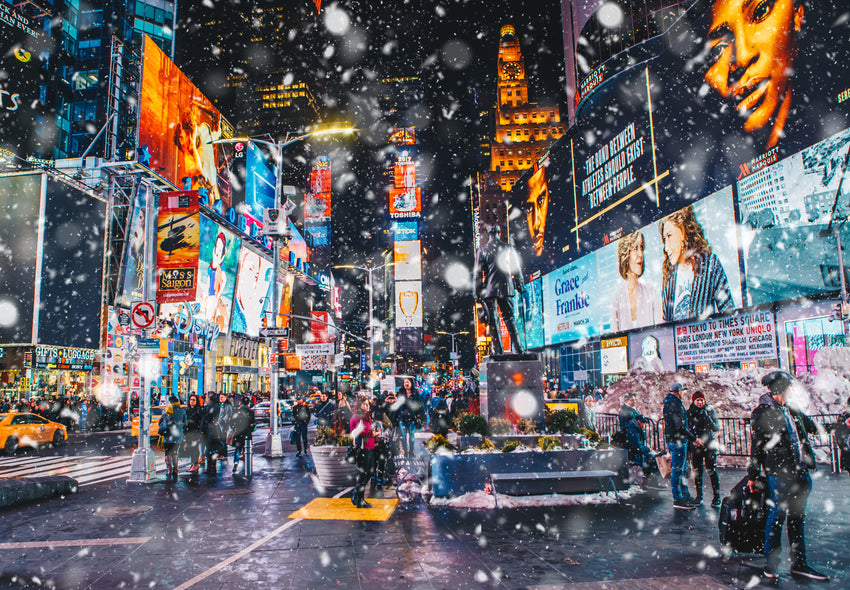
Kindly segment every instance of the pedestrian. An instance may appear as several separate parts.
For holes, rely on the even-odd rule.
[[[671,456],[671,485],[674,507],[680,509],[691,510],[700,504],[689,495],[686,476],[686,464],[688,445],[689,441],[696,447],[702,448],[703,444],[689,428],[687,413],[680,397],[687,388],[680,383],[674,382],[671,386],[668,394],[664,399],[663,413],[665,430],[665,441]]]
[[[227,452],[225,442],[226,432],[222,431],[222,427],[220,423],[221,405],[219,401],[224,395],[221,396],[209,395],[208,403],[204,406],[201,431],[204,438],[205,450],[205,457],[206,473],[212,475],[216,474],[217,468],[217,462],[222,455],[226,456]]]
[[[839,459],[840,469],[845,470],[850,474],[850,398],[848,398],[846,407],[843,413],[835,424],[830,427],[839,450]]]
[[[358,508],[370,508],[373,506],[365,500],[365,492],[366,486],[370,480],[375,469],[375,459],[374,455],[375,443],[375,433],[373,432],[370,408],[370,402],[368,398],[363,397],[357,403],[354,414],[351,419],[350,426],[351,434],[354,446],[358,449],[357,458],[357,466],[358,472],[354,491],[351,499],[353,504]]]
[[[580,421],[580,426],[592,432],[596,433],[597,431],[595,421],[595,412],[594,407],[596,400],[593,396],[589,395],[584,397],[584,401],[580,408],[580,413],[579,417]]]
[[[692,403],[687,412],[689,424],[693,433],[703,442],[702,446],[698,447],[694,445],[691,450],[692,467],[694,471],[696,496],[695,500],[701,504],[703,500],[703,466],[708,473],[713,495],[711,506],[719,509],[721,502],[719,487],[719,480],[716,467],[719,446],[714,434],[720,430],[719,422],[715,410],[707,402],[704,395],[701,391],[696,391],[692,396]]]
[[[438,391],[433,394],[429,403],[430,411],[430,421],[432,433],[436,435],[447,437],[449,432],[450,412],[447,400],[443,397],[442,392]]]
[[[201,426],[204,415],[203,409],[200,405],[198,396],[194,394],[189,396],[188,401],[188,405],[186,410],[187,424],[184,433],[185,446],[187,447],[191,464],[188,470],[189,473],[196,473],[199,469],[199,460],[201,453],[202,440],[201,431]]]
[[[767,481],[767,518],[765,528],[764,554],[766,561],[764,577],[768,579],[778,579],[778,567],[781,560],[781,535],[783,523],[787,516],[787,533],[792,564],[790,570],[792,576],[819,581],[828,581],[828,577],[809,566],[807,560],[804,527],[807,500],[812,488],[812,479],[808,471],[816,469],[814,455],[808,438],[809,434],[820,434],[817,425],[802,411],[786,405],[788,393],[795,379],[785,371],[771,371],[761,381],[768,389],[768,393],[762,395],[751,417],[752,438],[750,460],[748,466],[749,487],[752,492],[763,468]]]
[[[319,394],[319,399],[316,405],[314,414],[317,420],[317,426],[321,426],[330,427],[334,412],[336,408],[333,400],[330,400],[327,392],[323,391]]]
[[[218,417],[219,429],[223,436],[222,441],[222,445],[223,452],[218,453],[218,458],[222,465],[227,465],[227,447],[229,438],[232,443],[232,431],[231,424],[233,412],[233,407],[232,400],[224,392],[220,392],[219,395],[220,412]]]
[[[311,416],[311,412],[309,407],[303,398],[299,397],[294,404],[292,409],[294,437],[297,451],[296,456],[298,457],[302,455],[302,450],[306,455],[308,448],[308,426]]]
[[[646,444],[646,437],[644,425],[650,424],[651,420],[640,413],[635,407],[637,396],[634,392],[629,392],[624,395],[624,401],[619,412],[619,428],[622,433],[630,462],[642,468],[647,487],[655,489],[660,489],[664,487],[663,483],[654,454]]]
[[[415,457],[415,434],[417,427],[424,423],[424,406],[419,395],[410,378],[405,378],[402,386],[398,391],[396,404],[394,404],[396,419],[400,432],[401,444],[406,457]]]
[[[339,435],[348,433],[350,428],[350,420],[353,412],[352,411],[351,406],[344,392],[338,390],[337,395],[336,409],[334,414],[333,427],[336,434]]]
[[[187,422],[186,414],[180,405],[179,399],[173,395],[169,399],[170,403],[166,408],[159,420],[158,426],[158,432],[161,437],[165,453],[166,477],[176,479],[178,475],[178,449],[183,440],[185,427]]]
[[[251,438],[256,426],[256,420],[254,412],[250,407],[251,399],[245,395],[241,403],[233,413],[232,422],[234,454],[232,472],[236,474],[240,457],[243,458],[244,468],[244,472],[247,476],[248,468],[244,458],[244,450],[248,440]]]

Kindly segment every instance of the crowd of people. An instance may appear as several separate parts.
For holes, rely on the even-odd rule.
[[[24,412],[37,414],[49,420],[63,424],[70,431],[114,430],[122,428],[126,410],[125,405],[114,407],[101,403],[96,397],[60,396],[54,396],[49,398],[31,398],[27,400],[14,400],[7,398],[0,402],[0,413],[10,412]]]

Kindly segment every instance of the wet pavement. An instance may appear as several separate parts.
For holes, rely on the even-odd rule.
[[[155,588],[242,589],[277,588],[430,589],[481,588],[542,589],[572,587],[581,589],[748,588],[762,584],[754,567],[763,561],[755,556],[722,557],[719,551],[716,510],[706,507],[691,511],[674,510],[668,493],[640,494],[622,505],[542,507],[471,511],[420,504],[399,507],[384,521],[307,520],[286,518],[315,498],[345,497],[345,490],[318,488],[309,458],[294,458],[294,450],[285,442],[283,459],[255,458],[255,474],[251,481],[231,474],[229,466],[214,476],[181,474],[179,481],[132,485],[119,480],[92,486],[72,496],[1,511],[0,588]],[[828,587],[850,588],[849,477],[818,472],[807,515],[809,562],[833,577]],[[790,589],[826,585],[796,581],[788,575],[787,539],[782,539],[786,550],[780,580],[767,586]],[[742,477],[741,470],[729,469],[720,471],[722,489],[727,489]],[[393,499],[391,490],[366,494]]]

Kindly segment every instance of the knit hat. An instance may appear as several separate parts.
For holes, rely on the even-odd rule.
[[[701,400],[705,401],[705,397],[703,393],[700,391],[696,391],[692,396],[692,402],[694,402],[698,399],[703,399]]]

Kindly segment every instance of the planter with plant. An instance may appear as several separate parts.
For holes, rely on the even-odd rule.
[[[330,487],[343,487],[354,485],[357,473],[357,466],[345,461],[347,449],[351,442],[351,437],[347,434],[338,435],[330,428],[323,426],[318,426],[315,443],[310,450],[318,479],[323,486]]]

